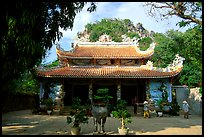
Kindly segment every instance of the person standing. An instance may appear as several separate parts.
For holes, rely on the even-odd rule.
[[[148,103],[147,101],[144,101],[144,118],[150,118],[149,112],[149,108]]]
[[[188,119],[189,117],[189,108],[190,108],[188,103],[186,103],[188,102],[184,100],[183,103],[183,108],[184,114],[184,118]]]
[[[134,114],[137,114],[137,97],[136,97],[132,99],[132,103],[134,108]]]

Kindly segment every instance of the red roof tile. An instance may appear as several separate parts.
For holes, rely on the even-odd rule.
[[[140,53],[136,51],[136,46],[79,46],[81,47],[77,47],[71,51],[63,51],[59,49],[57,49],[57,52],[58,56],[70,58],[106,58],[147,58],[154,54],[153,53],[153,50],[152,52],[144,53],[140,52]]]
[[[176,76],[178,74],[179,74],[182,68],[177,71],[171,72],[162,72],[155,70],[148,70],[136,67],[94,67],[88,66],[90,67],[68,67],[53,69],[45,71],[39,70],[38,71],[38,76],[45,77],[55,77],[74,78],[164,78]]]

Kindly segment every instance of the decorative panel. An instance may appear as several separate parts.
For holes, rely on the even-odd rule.
[[[91,60],[89,59],[73,59],[72,62],[73,65],[77,65],[82,66],[90,65],[91,64]]]
[[[109,59],[100,59],[96,60],[97,65],[111,65],[111,60]]]

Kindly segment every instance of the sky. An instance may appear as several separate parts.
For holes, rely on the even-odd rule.
[[[81,32],[85,29],[85,25],[89,23],[94,23],[97,21],[101,21],[101,19],[108,18],[126,19],[130,19],[133,23],[135,25],[138,23],[142,23],[143,26],[146,30],[151,31],[162,33],[164,33],[171,29],[178,30],[183,32],[188,29],[186,28],[181,29],[178,25],[177,27],[176,25],[181,19],[175,16],[166,20],[158,20],[158,21],[154,18],[147,15],[147,9],[149,8],[142,6],[146,3],[144,2],[97,2],[97,7],[96,11],[92,12],[91,13],[87,12],[87,8],[91,5],[88,3],[86,4],[81,12],[78,13],[75,18],[73,28],[72,30],[66,30],[68,31],[61,30],[63,34],[63,36],[60,41],[57,41],[64,50],[70,50],[71,48],[71,43],[73,42],[73,38],[77,36],[77,32]],[[51,62],[56,60],[57,59],[56,50],[56,45],[53,45],[51,49],[47,52],[46,58],[44,59],[42,63],[44,64],[51,63]]]

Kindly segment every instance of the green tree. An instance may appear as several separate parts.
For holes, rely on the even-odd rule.
[[[145,37],[139,40],[140,51],[141,50],[147,50],[145,49],[149,48],[150,44],[154,41],[149,37]]]
[[[185,84],[191,87],[200,86],[202,85],[202,29],[198,26],[196,27],[188,30],[184,33],[183,37],[184,41],[183,45],[180,49],[180,50],[183,54],[182,55],[185,59],[185,65],[183,70],[181,74],[182,75],[179,81],[180,83]]]
[[[151,37],[145,37],[141,39],[140,38],[139,32],[137,32],[136,28],[131,20],[127,19],[109,19],[105,18],[100,21],[96,21],[95,23],[89,23],[85,26],[86,30],[86,31],[89,35],[89,37],[90,41],[94,42],[98,41],[99,37],[103,34],[107,34],[107,35],[111,36],[112,40],[113,41],[117,42],[121,42],[122,40],[122,35],[125,35],[130,38],[135,38],[139,39],[140,50],[146,50],[152,42],[153,41]],[[143,30],[144,35],[145,34],[149,34],[147,30]],[[78,33],[78,34],[79,39],[82,35],[83,37],[83,33]],[[141,25],[143,24],[139,23],[137,23]]]
[[[122,19],[109,19],[105,18],[100,21],[96,21],[95,23],[88,23],[85,27],[90,35],[90,41],[94,41],[93,42],[97,41],[102,34],[106,34],[111,36],[113,41],[117,42],[121,42],[122,40],[122,35],[128,33],[128,26],[134,25],[133,24],[129,19],[120,20]]]
[[[68,29],[72,29],[74,20],[76,14],[80,12],[86,3],[87,2],[70,2],[54,1],[50,2],[36,1],[29,2],[15,1],[10,2],[6,0],[2,5],[3,10],[2,14],[3,20],[1,20],[2,24],[2,29],[1,33],[2,35],[1,39],[2,43],[2,67],[1,71],[3,72],[1,77],[3,82],[2,85],[2,91],[9,92],[8,87],[12,85],[12,81],[20,77],[25,71],[30,70],[37,64],[39,64],[46,53],[46,51],[50,49],[57,39],[59,40],[62,36],[62,31],[61,33],[59,29],[61,28],[65,30]],[[96,9],[96,6],[92,1],[90,7],[87,9],[90,13]]]
[[[126,35],[131,38],[135,38],[133,37],[137,38],[140,38],[139,34],[135,32],[127,32],[127,34]]]
[[[58,59],[54,61],[50,64],[43,65],[45,66],[43,67],[48,67],[49,68],[59,66],[59,60]]]
[[[154,39],[157,44],[154,50],[155,51],[153,56],[152,61],[154,62],[154,66],[159,67],[164,67],[168,66],[168,64],[172,63],[172,62],[175,57],[175,56],[177,53],[181,55],[179,51],[179,47],[182,45],[183,41],[183,36],[182,38],[183,33],[178,31],[170,30],[165,33],[167,34],[157,33],[154,35]]]
[[[202,29],[198,26],[191,29],[190,29],[183,33],[178,31],[170,30],[165,34],[157,33],[154,35],[154,39],[157,44],[155,48],[154,57],[153,55],[152,61],[154,62],[154,66],[159,67],[165,67],[172,62],[175,57],[176,53],[185,58],[184,65],[183,63],[184,66],[179,78],[175,83],[189,85],[187,86],[192,87],[201,86],[202,82]]]
[[[38,94],[39,92],[39,83],[34,74],[29,71],[25,71],[19,79],[15,80],[15,84],[16,86],[15,85],[16,89],[15,87],[17,93],[33,94]]]
[[[166,19],[172,16],[176,16],[182,19],[182,21],[178,22],[178,25],[181,27],[183,27],[192,23],[194,23],[197,25],[203,26],[202,25],[202,2],[148,2],[143,6],[147,6],[149,7],[148,12],[149,15],[155,17],[156,17],[158,14],[160,19]]]

